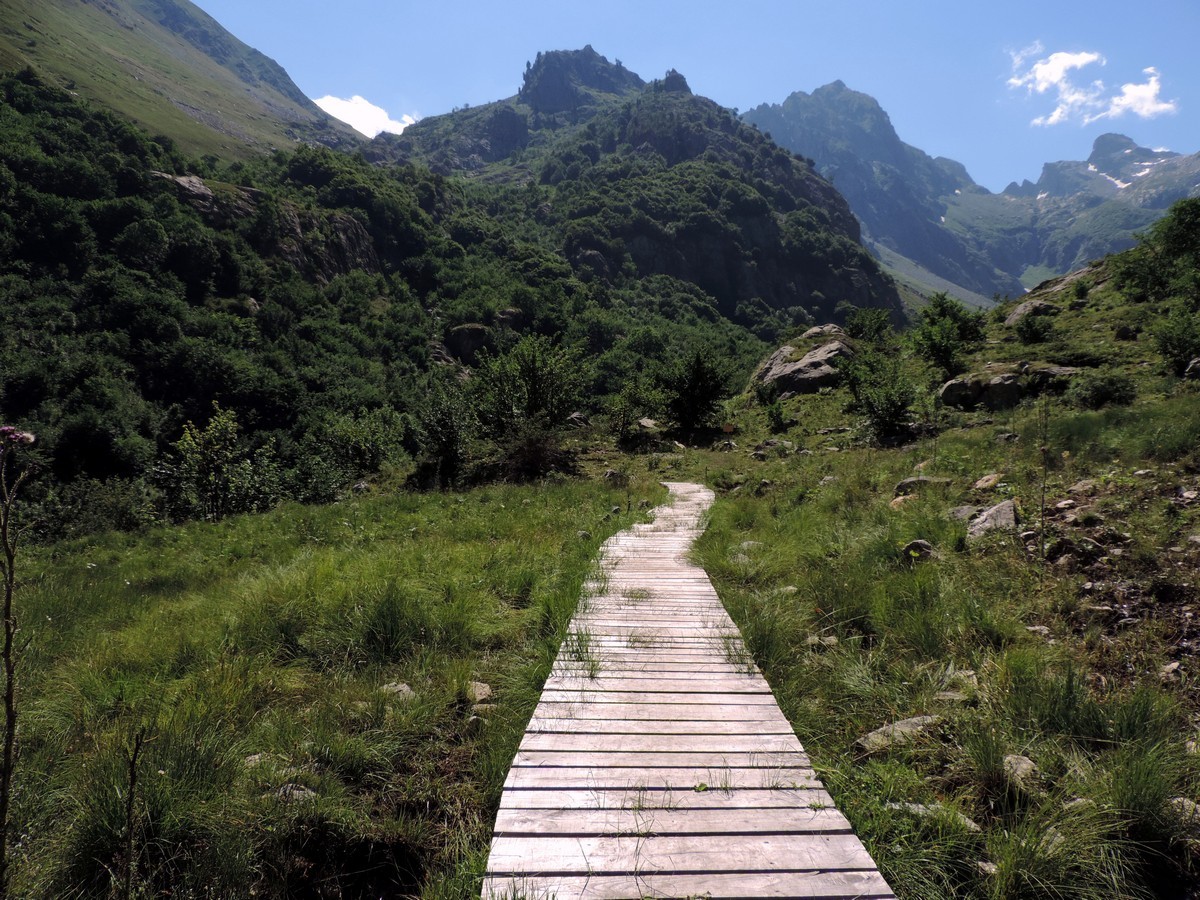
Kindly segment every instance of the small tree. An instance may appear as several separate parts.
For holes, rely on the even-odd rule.
[[[697,348],[686,355],[678,358],[672,366],[661,373],[659,380],[664,394],[668,413],[681,430],[689,434],[710,425],[724,399],[729,396],[728,379],[727,373],[704,352]]]
[[[908,427],[911,407],[916,397],[916,388],[897,355],[874,352],[862,352],[843,369],[852,397],[851,409],[862,414],[871,437],[876,443],[883,443],[904,433]]]
[[[1154,337],[1157,350],[1162,355],[1169,370],[1176,375],[1183,374],[1192,359],[1200,357],[1200,315],[1190,310],[1186,303],[1180,302],[1173,306],[1169,315],[1165,318],[1156,331]]]
[[[532,426],[554,430],[564,427],[567,418],[576,408],[580,400],[584,375],[582,362],[574,351],[554,346],[548,338],[535,335],[524,337],[507,352],[496,356],[484,355],[472,380],[474,396],[480,422],[486,434],[493,439],[501,439],[515,432]]]
[[[971,312],[959,301],[941,292],[932,295],[927,306],[921,310],[919,322],[912,333],[912,344],[917,353],[942,370],[948,377],[962,370],[962,354],[980,341],[984,333],[984,315],[980,312]]]
[[[423,465],[443,488],[456,483],[462,474],[469,458],[469,448],[478,428],[475,411],[460,383],[452,375],[433,378],[419,414],[418,425],[418,443],[425,458]]]
[[[10,426],[2,426],[0,430],[0,542],[2,554],[0,569],[4,583],[4,639],[2,655],[5,679],[4,692],[5,724],[3,750],[0,760],[0,899],[7,897],[8,871],[8,824],[16,757],[17,709],[17,685],[16,678],[18,650],[15,642],[18,626],[14,605],[16,582],[16,559],[21,533],[13,518],[19,496],[32,471],[28,466],[13,474],[13,460],[18,449],[32,445],[35,439],[33,435]]]

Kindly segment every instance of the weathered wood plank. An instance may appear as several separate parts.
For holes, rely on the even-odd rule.
[[[699,792],[735,790],[746,788],[770,789],[820,787],[821,783],[811,768],[733,768],[722,766],[682,767],[556,767],[551,768],[514,766],[509,773],[503,788],[536,789],[642,788],[653,789],[695,790]]]
[[[516,900],[520,898],[577,898],[581,900],[642,900],[660,897],[703,897],[709,900],[743,900],[747,898],[789,898],[793,900],[894,900],[895,896],[877,870],[845,872],[826,872],[822,871],[685,875],[659,875],[646,873],[609,876],[601,875],[489,878],[484,881],[483,900]]]
[[[568,696],[559,700],[545,701],[536,708],[535,716],[567,717],[582,720],[596,719],[648,720],[674,721],[683,720],[706,721],[737,721],[769,719],[777,715],[783,720],[777,706],[769,704],[749,704],[731,701],[700,704],[696,703],[656,702],[631,703],[625,702],[597,703],[583,702],[579,692],[568,692]]]
[[[534,716],[527,728],[527,735],[554,734],[577,734],[583,736],[610,735],[622,736],[635,735],[689,735],[706,736],[747,735],[768,738],[794,735],[787,721],[763,719],[756,720],[716,722],[707,720],[650,720],[554,718]]]
[[[533,809],[550,810],[631,808],[636,806],[655,808],[707,810],[823,808],[834,806],[831,796],[821,787],[787,788],[743,788],[735,790],[710,790],[706,791],[617,787],[619,788],[506,790],[502,795],[500,809]]]
[[[872,869],[873,861],[853,834],[747,835],[736,841],[708,836],[684,835],[657,836],[497,837],[492,842],[489,870],[492,875],[580,873],[604,874],[661,873],[769,872],[775,870],[817,869],[829,871]]]
[[[559,836],[609,836],[726,835],[757,834],[850,833],[849,823],[836,808],[764,808],[672,809],[653,806],[653,798],[643,797],[643,803],[634,802],[622,808],[586,810],[534,810],[500,809],[494,831],[496,836],[534,836],[550,831]]]
[[[618,751],[600,752],[540,750],[518,750],[512,766],[545,768],[560,767],[582,767],[592,769],[603,767],[635,767],[647,769],[657,768],[702,767],[717,771],[729,768],[770,771],[808,767],[810,763],[808,756],[796,749],[786,751],[758,752],[633,751],[625,752]]]
[[[520,745],[520,750],[525,752],[543,750],[572,751],[585,753],[670,751],[674,753],[689,752],[752,753],[801,752],[801,744],[793,735],[719,735],[711,733],[682,734],[564,734],[530,732],[526,734]]]

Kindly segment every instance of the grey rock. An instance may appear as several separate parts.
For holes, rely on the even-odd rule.
[[[493,345],[493,339],[492,330],[486,326],[479,323],[469,323],[453,327],[446,336],[445,344],[450,353],[456,358],[469,365],[475,365],[478,361],[478,354],[485,349],[490,349]]]
[[[1186,797],[1175,797],[1168,801],[1169,805],[1182,824],[1191,831],[1200,831],[1200,804]]]
[[[589,531],[581,530],[576,533],[578,538],[583,541],[587,541],[592,539],[592,535]]]
[[[492,695],[493,691],[490,685],[481,682],[472,681],[467,684],[466,695],[468,700],[474,704],[482,703],[488,700]]]
[[[1120,341],[1138,341],[1138,332],[1136,328],[1127,324],[1122,324],[1115,329],[1114,335],[1114,339]]]
[[[1003,769],[1005,777],[1010,785],[1020,792],[1027,794],[1034,794],[1039,791],[1040,773],[1035,763],[1028,757],[1017,754],[1005,755],[1003,762]]]
[[[1027,316],[1032,315],[1056,315],[1059,311],[1058,306],[1039,300],[1030,300],[1020,304],[1011,312],[1005,320],[1005,325],[1011,327]]]
[[[757,381],[776,384],[781,391],[788,391],[798,394],[811,394],[823,387],[836,385],[840,380],[840,374],[835,367],[835,363],[855,357],[854,351],[841,341],[834,340],[805,354],[798,360],[792,360],[797,349],[787,344],[772,354],[755,375]]]
[[[946,382],[939,390],[938,395],[943,405],[962,410],[974,409],[978,403],[983,392],[983,386],[979,380],[971,378],[957,378]]]
[[[983,830],[978,824],[959,811],[942,804],[924,804],[901,802],[891,802],[886,804],[886,808],[909,813],[919,818],[930,819],[945,819],[956,823],[971,833],[979,833]]]
[[[410,700],[415,696],[415,691],[406,683],[398,682],[394,682],[381,686],[380,691],[390,695],[399,700],[405,701]]]
[[[582,428],[590,425],[590,420],[584,413],[577,411],[572,413],[568,416],[566,421],[568,426],[575,428]]]
[[[960,521],[969,521],[978,515],[983,509],[983,507],[966,505],[953,508],[947,514],[951,520]]]
[[[1195,380],[1200,379],[1200,356],[1191,360],[1185,370],[1184,377],[1189,380]]]
[[[825,336],[841,335],[845,333],[842,328],[835,324],[826,324],[819,326],[815,326],[806,331],[801,337],[805,339],[815,338]]]
[[[881,727],[856,740],[857,747],[868,753],[873,753],[888,749],[894,746],[903,746],[911,743],[941,722],[941,718],[937,716],[924,715],[901,720]]]
[[[905,558],[916,561],[929,559],[933,554],[934,550],[933,546],[929,541],[921,539],[917,539],[910,542],[903,547],[901,551]]]
[[[993,531],[1001,530],[1010,531],[1015,530],[1018,520],[1015,502],[1011,500],[1007,500],[984,511],[969,525],[967,537],[968,542],[976,541]]]
[[[1017,405],[1021,400],[1023,391],[1019,378],[1016,374],[1009,373],[993,376],[983,387],[983,401],[990,409],[995,410],[1007,409]]]
[[[894,496],[908,495],[924,488],[946,487],[952,483],[950,479],[942,477],[920,475],[906,478],[897,483],[894,490]]]
[[[991,473],[980,478],[974,483],[972,489],[980,491],[993,489],[1003,480],[1004,473]]]
[[[310,789],[301,785],[294,783],[287,783],[280,787],[277,792],[278,799],[284,802],[309,802],[317,799],[318,794]]]

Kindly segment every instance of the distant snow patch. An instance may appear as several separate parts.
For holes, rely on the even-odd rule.
[[[946,218],[945,216],[941,216],[940,219],[941,223],[945,224],[944,223],[946,222]]]
[[[1036,198],[1039,202],[1049,196],[1049,192],[1043,191],[1038,194]]]
[[[1087,167],[1089,172],[1094,173],[1098,171],[1097,167],[1093,164],[1089,163]]]
[[[1129,187],[1131,183],[1129,182],[1124,182],[1112,176],[1106,174],[1103,176],[1116,186],[1121,189]]]
[[[961,195],[961,193],[962,193],[960,189],[955,189],[954,193],[956,194],[954,195]]]
[[[387,111],[358,95],[345,99],[328,95],[314,100],[315,104],[330,115],[348,124],[356,130],[368,137],[374,137],[382,132],[399,134],[409,125],[414,124],[417,120],[413,115],[403,115],[399,120],[393,119]]]

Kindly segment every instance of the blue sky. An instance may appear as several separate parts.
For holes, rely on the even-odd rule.
[[[490,101],[514,95],[526,63],[540,50],[592,47],[649,79],[673,67],[685,74],[694,91],[742,110],[838,79],[879,99],[902,139],[932,154],[960,160],[979,183],[998,191],[1011,180],[1036,179],[1044,161],[1087,158],[1094,137],[1111,130],[1127,134],[1142,145],[1193,153],[1200,150],[1200,52],[1200,4],[1193,0],[1160,0],[1157,4],[1013,0],[996,4],[888,0],[744,1],[739,4],[672,0],[615,0],[587,4],[564,0],[501,3],[485,0],[417,3],[397,0],[200,0],[198,4],[244,41],[277,60],[311,98],[362,99],[380,109],[375,127]]]

